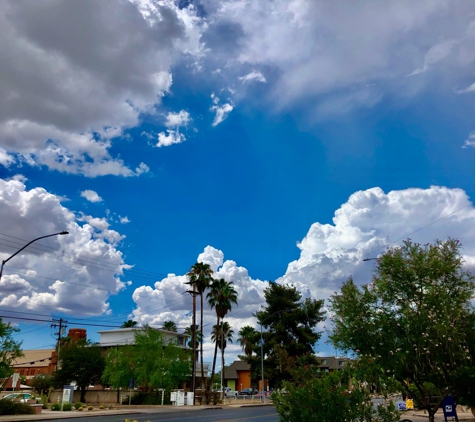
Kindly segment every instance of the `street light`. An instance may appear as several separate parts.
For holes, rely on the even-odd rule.
[[[45,238],[60,235],[65,235],[70,233],[66,231],[62,231],[62,232],[52,234],[44,236],[39,237],[32,240],[8,258],[5,260],[3,260],[0,269],[0,281],[1,279],[4,265],[11,259],[31,244],[36,241]]]
[[[373,260],[378,260],[381,258],[366,258],[361,261],[365,262]]]
[[[260,326],[261,336],[261,375],[262,383],[261,388],[262,386],[261,395],[261,402],[263,403],[265,402],[264,391],[264,369],[263,348],[263,338],[262,323],[265,322],[268,319],[272,316],[278,313],[283,312],[279,310],[266,317],[261,323],[258,322]]]

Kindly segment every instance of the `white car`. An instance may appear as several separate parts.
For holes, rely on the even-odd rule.
[[[18,400],[22,403],[24,403],[31,398],[31,394],[29,393],[11,393],[2,397],[2,400]]]

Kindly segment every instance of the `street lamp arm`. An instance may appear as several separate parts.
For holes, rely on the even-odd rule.
[[[381,258],[365,258],[361,261],[365,262],[373,260],[378,260]]]
[[[32,243],[44,238],[60,235],[65,235],[70,233],[66,231],[64,231],[56,233],[39,237],[34,239],[27,243],[27,244],[17,251],[15,253],[5,260],[3,260],[0,269],[0,280],[2,275],[4,265],[10,260],[26,248]]]

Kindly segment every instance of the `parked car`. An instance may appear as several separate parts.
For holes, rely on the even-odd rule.
[[[231,389],[230,389],[226,391],[225,392],[225,396],[229,398],[230,397],[236,397],[238,394],[238,392]]]
[[[270,397],[270,396],[273,392],[271,389],[270,391],[266,391],[262,392],[263,391],[256,392],[258,393],[254,396],[257,398],[261,398],[264,393],[264,397]]]
[[[246,388],[244,389],[239,391],[238,394],[241,395],[249,395],[247,396],[253,395],[258,391],[252,388]]]
[[[11,393],[2,397],[2,400],[18,400],[22,403],[24,403],[28,400],[31,399],[31,394],[29,393]]]

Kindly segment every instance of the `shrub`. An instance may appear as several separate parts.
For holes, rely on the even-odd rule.
[[[100,405],[99,408],[100,409],[102,410],[103,408],[104,410],[104,406],[102,405]]]
[[[62,410],[65,411],[71,411],[72,409],[72,404],[68,402],[64,403],[63,404]]]
[[[54,411],[59,411],[61,409],[61,405],[58,403],[54,403],[53,405],[52,403],[51,410]]]
[[[396,411],[392,402],[386,407],[374,411],[372,402],[368,392],[356,383],[349,388],[347,380],[337,373],[330,373],[320,377],[310,377],[299,385],[289,384],[285,386],[288,393],[284,395],[277,393],[273,394],[272,398],[282,422],[326,422],[358,420],[368,422],[376,421],[393,422],[399,421],[399,412]]]
[[[7,415],[34,414],[36,413],[34,408],[23,403],[16,403],[10,400],[0,400],[0,415]]]
[[[82,408],[82,403],[80,402],[76,402],[75,404],[74,402],[74,406],[76,410],[80,408],[81,406]]]
[[[94,410],[93,409],[93,406],[89,406],[88,409],[90,411]]]
[[[77,409],[79,411],[83,411],[83,407],[82,406]]]
[[[161,394],[153,393],[138,392],[131,397],[131,405],[161,405]],[[129,405],[129,397],[122,399],[122,404]],[[166,394],[165,393],[165,403],[166,401]],[[168,393],[168,397],[170,396]]]

